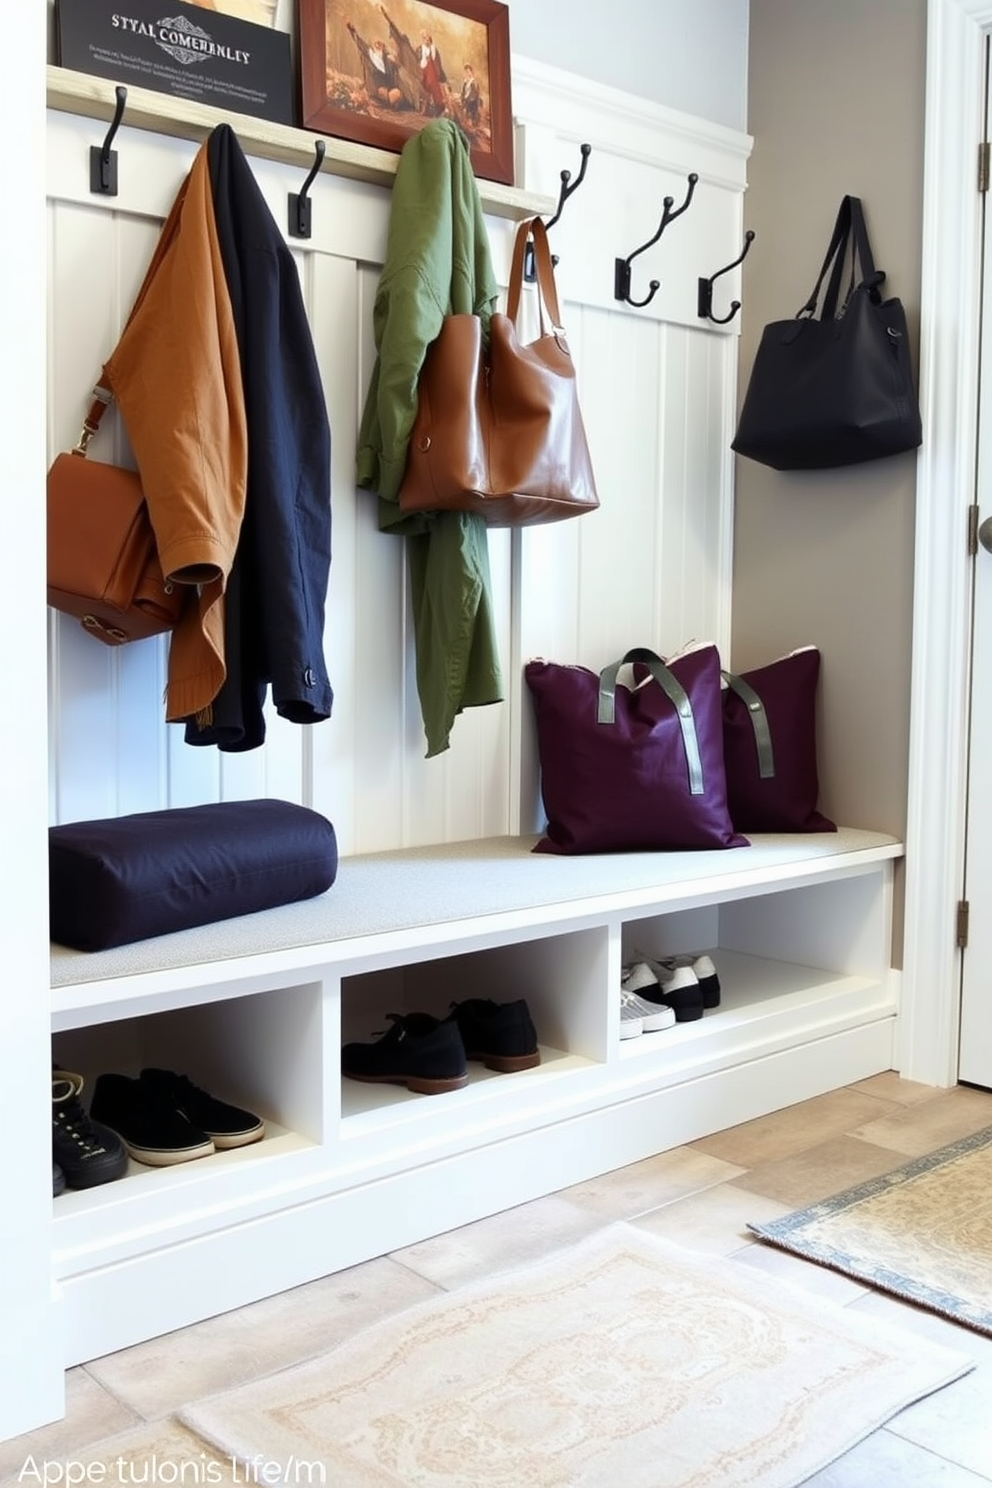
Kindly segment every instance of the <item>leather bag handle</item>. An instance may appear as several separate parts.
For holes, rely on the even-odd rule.
[[[539,296],[538,304],[542,335],[544,332],[544,309],[546,309],[553,331],[562,332],[559,305],[546,229],[542,219],[537,217],[521,222],[516,233],[507,294],[507,317],[516,323],[521,294],[525,249],[528,237],[532,239]]]
[[[797,319],[801,317],[812,317],[816,311],[821,287],[828,269],[838,255],[842,259],[850,231],[850,198],[845,196],[838,211],[829,245],[813,289],[807,300],[797,313]]]
[[[181,222],[182,210],[188,190],[189,180],[188,175],[183,182],[160,233],[148,267],[121,333],[121,338],[140,308],[153,280],[176,237]],[[101,379],[93,388],[92,403],[83,423],[83,427],[73,454],[85,457],[90,442],[96,433],[106,409],[113,400],[113,394],[106,376],[106,363],[102,371]]]
[[[87,454],[90,442],[97,432],[102,418],[113,397],[111,390],[100,383],[93,387],[92,400],[89,410],[84,418],[83,425],[76,444],[71,453],[84,458]]]
[[[840,286],[849,246],[851,250],[851,278],[844,304],[856,287],[858,266],[861,271],[861,283],[865,283],[877,301],[878,287],[885,279],[884,273],[876,269],[867,231],[861,200],[857,197],[845,196],[840,205],[829,245],[811,295],[797,314],[797,318],[814,316],[823,282],[829,268],[833,265],[820,317],[824,321],[835,319],[840,293]]]
[[[850,276],[845,296],[838,313],[842,314],[859,284],[867,287],[872,301],[877,304],[880,300],[879,287],[884,281],[885,273],[876,269],[868,235],[861,200],[855,197],[848,197],[849,229],[843,245],[837,254],[824,302],[821,318],[825,321],[837,318],[841,279],[850,248]]]
[[[765,707],[758,693],[742,678],[723,670],[721,674],[728,687],[739,697],[746,707],[754,734],[759,767],[759,779],[770,779],[775,777],[774,751]]]
[[[691,795],[705,794],[702,766],[691,702],[687,693],[673,673],[656,653],[646,648],[632,648],[619,660],[604,668],[600,674],[597,722],[609,724],[615,722],[615,696],[618,673],[625,663],[640,662],[647,666],[652,676],[665,693],[678,715],[687,764]]]

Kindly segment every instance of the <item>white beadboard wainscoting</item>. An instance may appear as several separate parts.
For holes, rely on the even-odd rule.
[[[373,360],[372,307],[387,240],[389,188],[321,172],[312,186],[313,237],[292,241],[326,392],[332,435],[333,552],[324,645],[336,701],[330,721],[305,729],[270,716],[265,747],[240,756],[187,746],[181,728],[164,723],[165,639],[106,649],[66,617],[50,612],[50,820],[54,823],[209,801],[277,796],[311,805],[334,821],[342,854],[470,839],[537,828],[541,818],[532,724],[521,668],[533,654],[598,668],[634,644],[671,652],[693,639],[729,643],[733,431],[738,323],[718,326],[696,315],[697,284],[740,253],[748,137],[521,59],[513,59],[517,186],[555,200],[562,168],[578,174],[581,142],[592,146],[586,177],[551,233],[559,291],[601,497],[598,513],[540,530],[489,533],[492,579],[506,696],[501,705],[469,710],[456,720],[449,751],[427,761],[417,695],[403,542],[377,531],[375,497],[354,486],[355,437]],[[117,135],[120,195],[106,199],[89,193],[89,148],[107,132],[100,120],[52,109],[48,134],[49,459],[74,444],[91,388],[114,345],[197,143],[123,125]],[[662,288],[646,308],[622,305],[613,296],[614,258],[627,256],[656,233],[666,197],[683,202],[690,171],[699,177],[691,207],[632,266],[632,297],[643,299],[653,278]],[[286,224],[287,195],[303,183],[300,169],[248,155],[277,223]],[[497,277],[505,287],[516,224],[496,214],[487,218]],[[112,412],[92,448],[92,458],[130,462],[126,436]],[[739,270],[716,281],[714,314],[725,315],[740,283]]]

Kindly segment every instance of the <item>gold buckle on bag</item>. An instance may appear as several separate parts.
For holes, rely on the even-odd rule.
[[[83,423],[77,443],[72,452],[85,457],[87,453],[89,444],[96,433],[105,408],[111,403],[113,396],[112,391],[100,385],[95,385],[92,394],[94,401]]]
[[[91,614],[87,614],[82,617],[80,622],[84,629],[102,631],[116,643],[125,643],[128,639],[128,634],[122,629],[105,623]]]

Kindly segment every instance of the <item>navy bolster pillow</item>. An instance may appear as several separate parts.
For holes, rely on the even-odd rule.
[[[288,802],[268,798],[138,813],[109,819],[69,823],[49,828],[50,935],[53,941],[81,951],[101,950],[321,895],[334,883],[338,862],[334,825],[316,811]]]

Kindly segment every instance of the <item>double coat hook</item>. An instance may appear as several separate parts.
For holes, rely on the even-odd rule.
[[[571,172],[564,168],[560,173],[561,183],[557,208],[554,214],[545,224],[547,231],[560,219],[565,203],[584,180],[591,147],[587,142],[580,146],[581,162],[579,172],[574,182],[571,181]],[[533,283],[536,277],[532,242],[528,239],[525,249],[523,276],[526,281]],[[552,264],[557,266],[558,258],[552,254]]]
[[[630,297],[631,279],[630,265],[633,259],[657,242],[671,222],[684,213],[690,205],[699,174],[693,172],[687,176],[688,187],[684,202],[673,211],[674,198],[667,196],[663,202],[663,214],[658,228],[654,235],[625,259],[617,258],[615,262],[615,274],[614,295],[617,300],[639,308],[649,304],[660,287],[660,281],[651,279],[647,296],[641,300],[635,300]]]
[[[699,277],[698,284],[697,313],[700,318],[707,318],[716,324],[725,324],[730,322],[741,308],[741,302],[735,299],[731,301],[729,313],[721,318],[712,314],[712,294],[714,281],[742,263],[755,237],[754,230],[748,230],[745,234],[744,246],[739,256],[729,264],[708,278]]]
[[[118,192],[117,152],[111,148],[114,137],[121,122],[128,92],[124,85],[116,85],[116,105],[114,115],[102,147],[90,146],[90,193],[116,196]]]
[[[315,160],[299,193],[289,193],[288,198],[288,232],[293,238],[307,239],[311,238],[311,201],[309,195],[310,188],[321,166],[325,155],[326,145],[324,139],[318,138],[315,142]]]

